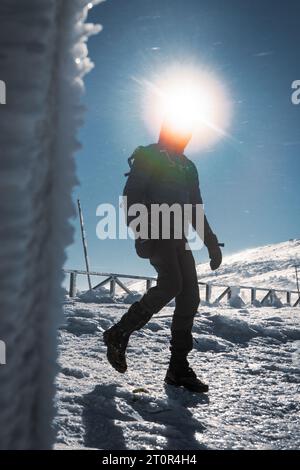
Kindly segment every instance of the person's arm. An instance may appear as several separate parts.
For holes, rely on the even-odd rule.
[[[210,266],[212,270],[216,270],[220,266],[222,262],[222,254],[217,237],[212,230],[208,222],[206,215],[204,213],[204,237],[203,241],[208,250],[210,259]],[[194,167],[194,178],[192,179],[190,191],[190,202],[192,205],[192,218],[191,222],[194,229],[197,231],[196,216],[197,210],[197,206],[203,204],[199,183],[198,173],[196,167]],[[198,233],[199,236],[202,237],[202,235]]]

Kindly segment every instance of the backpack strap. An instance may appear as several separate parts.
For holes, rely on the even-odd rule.
[[[124,173],[124,176],[127,177],[130,175],[132,168],[134,160],[134,155],[132,155],[132,156],[128,158],[128,164],[130,168],[130,170],[128,172]]]
[[[126,177],[128,177],[130,175],[134,162],[134,161],[136,154],[140,152],[142,148],[142,146],[139,146],[128,159],[128,163],[130,170],[123,175]]]

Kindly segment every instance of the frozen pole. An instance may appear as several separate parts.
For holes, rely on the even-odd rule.
[[[299,297],[300,297],[299,282],[298,275],[298,269],[297,271],[298,266],[296,264],[295,266],[296,280],[297,284],[297,288]]]
[[[86,268],[87,272],[87,276],[88,280],[89,290],[92,290],[91,280],[90,275],[89,262],[87,250],[87,245],[85,231],[84,227],[83,216],[81,206],[79,198],[77,201],[79,213],[81,230],[82,240],[84,252]]]

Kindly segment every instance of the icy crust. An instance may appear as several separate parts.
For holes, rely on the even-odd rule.
[[[299,310],[290,308],[276,309],[271,307],[234,309],[229,307],[201,307],[197,316],[194,328],[194,349],[190,355],[191,366],[210,384],[210,395],[199,396],[180,389],[170,387],[164,388],[163,381],[169,358],[169,335],[173,309],[168,306],[150,321],[145,328],[132,336],[128,350],[129,371],[124,375],[117,374],[107,363],[101,333],[121,316],[128,306],[120,304],[87,304],[72,300],[65,304],[65,322],[60,331],[60,361],[61,369],[57,379],[58,390],[57,399],[58,414],[55,423],[58,433],[56,448],[140,449],[298,449],[300,444],[299,410],[300,358],[300,329]],[[72,331],[69,326],[69,319],[84,323],[81,333]],[[86,322],[90,322],[94,332],[86,332]]]
[[[87,56],[86,40],[90,34],[97,32],[99,28],[85,23],[89,4],[96,4],[96,0],[1,0],[0,5],[0,62],[1,80],[5,81],[7,88],[7,104],[0,107],[0,184],[1,188],[0,209],[0,267],[1,271],[0,322],[0,339],[6,342],[7,364],[0,369],[0,449],[28,449],[49,448],[54,440],[51,424],[54,412],[53,406],[56,347],[57,326],[62,316],[61,296],[62,270],[65,259],[65,247],[72,242],[73,230],[68,220],[74,213],[71,195],[72,189],[76,183],[74,152],[79,146],[75,134],[83,119],[83,110],[80,100],[83,89],[83,76],[93,67]]]

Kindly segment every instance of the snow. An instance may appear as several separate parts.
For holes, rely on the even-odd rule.
[[[89,35],[98,32],[99,28],[85,23],[87,12],[87,0],[29,0],[22,2],[15,0],[2,0],[0,6],[0,62],[1,78],[7,85],[7,103],[1,107],[0,132],[1,146],[0,177],[1,191],[0,208],[1,230],[0,256],[1,276],[1,311],[0,324],[1,340],[5,341],[7,348],[7,364],[0,367],[0,449],[28,449],[51,448],[54,438],[51,425],[53,417],[54,378],[56,371],[57,327],[62,316],[62,269],[65,259],[65,247],[72,242],[73,230],[68,219],[75,213],[70,195],[76,182],[74,152],[79,146],[75,135],[83,120],[83,111],[80,99],[83,88],[82,78],[93,67],[87,56],[86,42]]]
[[[57,432],[56,448],[141,449],[298,449],[300,444],[300,402],[299,398],[300,370],[300,307],[293,308],[276,301],[270,306],[253,306],[243,296],[239,286],[244,285],[295,289],[294,265],[299,259],[300,240],[291,241],[252,249],[224,258],[223,266],[214,274],[205,265],[197,266],[202,281],[233,286],[231,299],[227,303],[226,298],[219,304],[208,305],[202,301],[193,327],[194,348],[189,357],[191,365],[200,377],[210,384],[210,392],[206,395],[196,395],[179,388],[164,385],[163,380],[168,365],[170,328],[174,302],[170,303],[141,330],[132,335],[128,349],[128,371],[122,375],[113,370],[106,360],[106,351],[101,334],[122,316],[132,301],[140,296],[144,289],[145,282],[132,282],[133,296],[117,291],[116,299],[112,302],[107,289],[100,288],[99,292],[82,294],[72,299],[66,296],[64,308],[65,318],[60,330],[60,372],[57,378],[57,415],[55,421]],[[77,325],[74,332],[69,326]]]
[[[128,372],[122,375],[113,370],[106,360],[106,349],[102,340],[102,333],[121,317],[129,306],[122,303],[82,303],[77,299],[65,299],[65,319],[78,319],[78,326],[84,320],[93,324],[93,331],[88,333],[84,326],[80,335],[69,330],[65,323],[60,330],[60,372],[57,378],[57,415],[55,421],[57,432],[56,448],[133,449],[159,450],[200,449],[298,449],[300,444],[299,410],[300,356],[300,330],[299,309],[270,307],[258,308],[253,307],[233,308],[228,305],[200,307],[194,325],[194,348],[190,356],[190,362],[195,371],[211,386],[208,395],[196,395],[182,389],[163,385],[163,378],[168,365],[170,327],[173,309],[167,306],[140,331],[133,334],[128,347]]]

